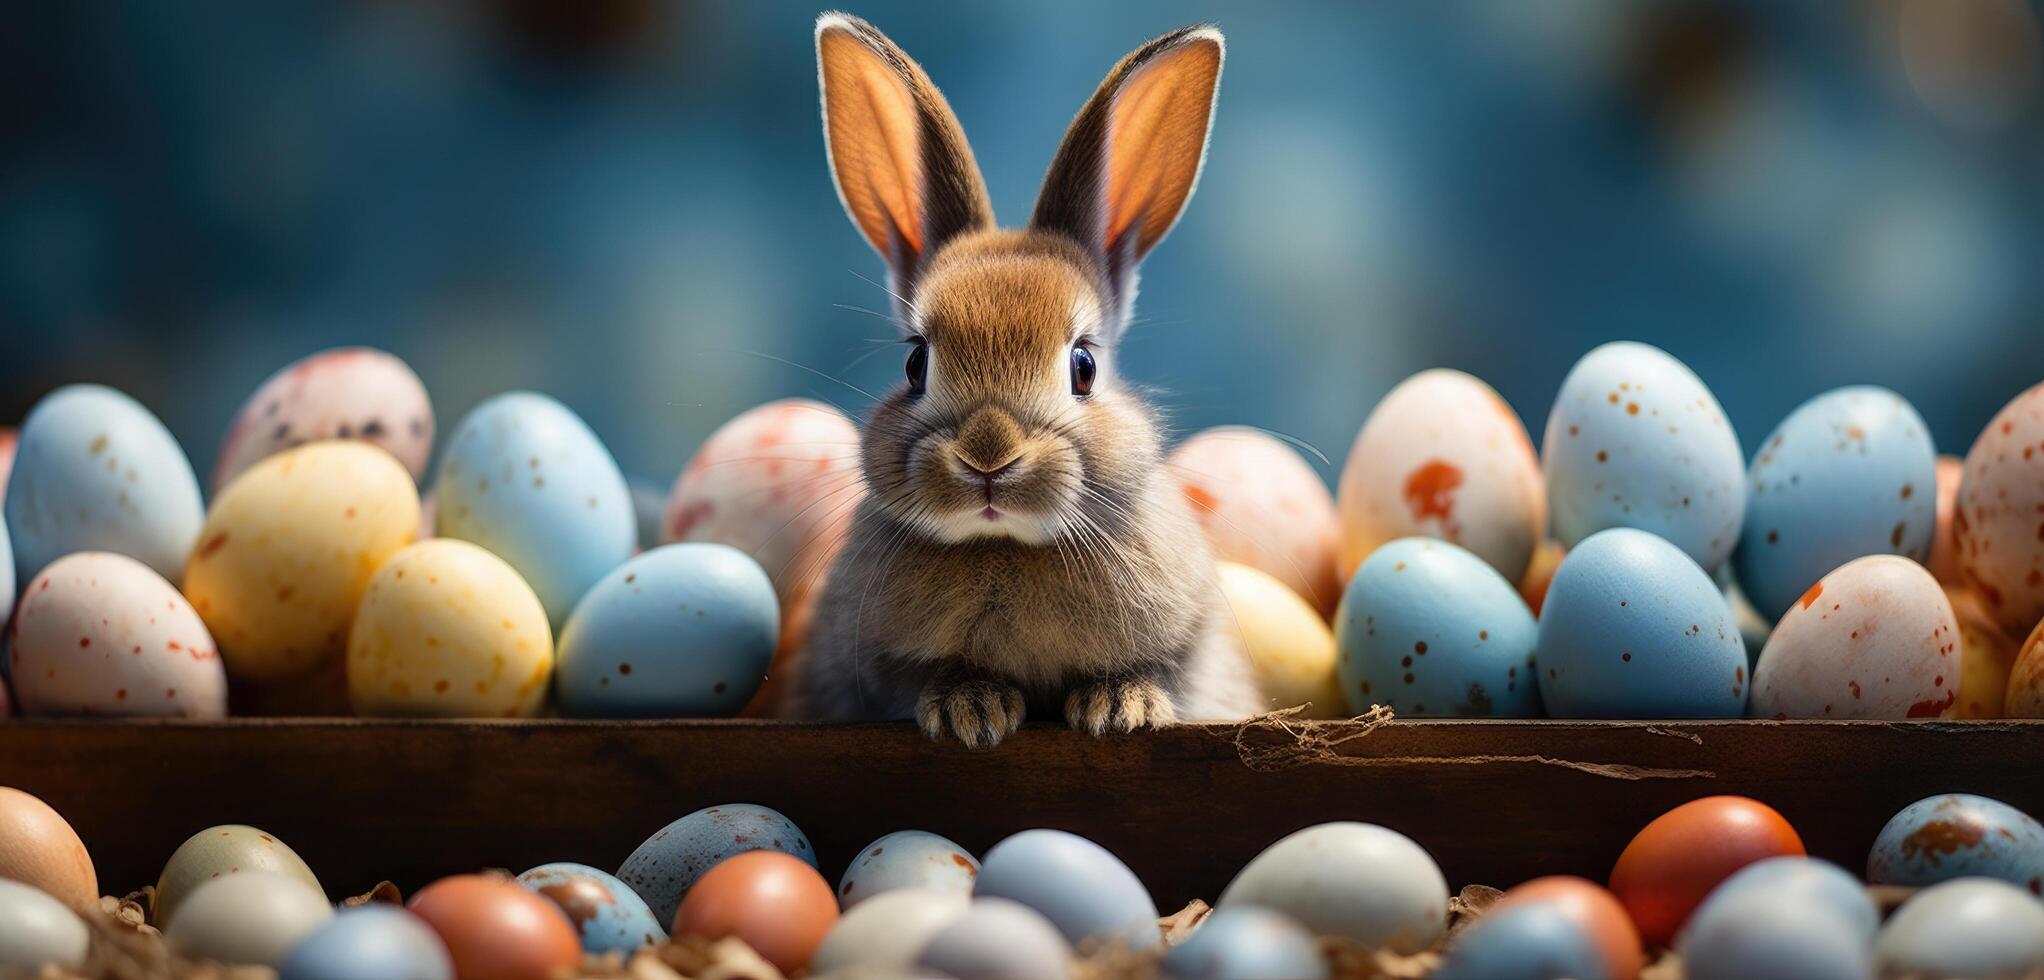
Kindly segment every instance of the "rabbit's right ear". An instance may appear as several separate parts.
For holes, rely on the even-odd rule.
[[[919,66],[881,32],[857,17],[830,11],[817,19],[816,40],[827,150],[835,184],[849,217],[889,266],[899,303],[910,294],[919,268],[946,241],[961,232],[992,227],[993,213],[983,180],[961,128],[944,98]]]

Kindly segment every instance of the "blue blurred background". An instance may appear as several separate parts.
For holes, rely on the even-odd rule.
[[[2033,6],[1989,0],[1863,4],[1689,3],[1181,3],[1080,0],[934,4],[865,0],[855,6],[921,60],[963,119],[1004,220],[1021,221],[1065,123],[1116,58],[1151,35],[1193,20],[1218,21],[1231,43],[1207,174],[1183,224],[1150,261],[1124,369],[1158,386],[1180,430],[1241,421],[1300,436],[1339,462],[1369,407],[1402,376],[1442,364],[1486,377],[1539,429],[1563,372],[1594,343],[1632,337],[1668,347],[1713,385],[1749,447],[1809,394],[1848,382],[1884,383],[1915,401],[1946,451],[1962,452],[1994,409],[2044,373],[2038,18]],[[396,351],[425,377],[444,427],[491,392],[540,388],[582,412],[634,476],[664,484],[715,425],[756,402],[807,393],[861,412],[861,395],[747,350],[783,357],[868,387],[898,378],[898,348],[853,365],[891,325],[833,304],[886,309],[878,263],[843,217],[824,167],[811,36],[813,2],[156,3],[136,1],[22,7],[0,35],[0,146],[0,422],[14,423],[52,386],[92,379],[127,389],[163,416],[205,474],[233,411],[263,378],[292,359],[330,345],[364,343]]]

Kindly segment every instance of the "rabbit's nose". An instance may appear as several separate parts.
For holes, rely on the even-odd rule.
[[[1013,466],[1023,455],[1023,434],[1019,425],[1006,413],[992,407],[982,407],[971,415],[960,428],[952,447],[952,453],[965,468],[988,479]]]
[[[1014,467],[1022,456],[1018,450],[996,465],[988,466],[954,450],[954,454],[965,468],[985,480],[991,481]]]

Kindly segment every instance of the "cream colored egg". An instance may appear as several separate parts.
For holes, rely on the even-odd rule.
[[[1811,586],[1775,625],[1755,668],[1751,693],[1751,714],[1764,718],[1811,719],[1875,719],[1936,718],[1957,703],[1962,683],[1959,628],[1950,601],[1930,573],[1914,561],[1895,555],[1873,555],[1850,561]]]
[[[405,547],[375,572],[357,612],[348,643],[348,679],[351,703],[363,715],[431,717],[531,717],[539,711],[547,693],[554,660],[548,619],[535,593],[504,560],[469,542],[440,538]]]
[[[1959,568],[1966,587],[1980,594],[1997,623],[2013,635],[2025,633],[2044,617],[2044,382],[2018,395],[1991,420],[1967,454],[1953,518]]]
[[[201,886],[223,876],[251,872],[270,872],[296,878],[324,896],[324,889],[317,877],[294,850],[274,836],[258,828],[239,824],[210,827],[191,836],[172,853],[155,886],[152,920],[160,929],[172,922],[180,906]]]
[[[2044,718],[2044,621],[2040,621],[2023,643],[2015,659],[2004,700],[2004,716],[2011,718]]]
[[[334,441],[307,445],[263,459],[229,484],[212,508],[186,566],[184,589],[220,647],[229,674],[239,680],[270,682],[311,674],[342,654],[349,624],[372,574],[392,554],[415,539],[419,525],[419,496],[406,468],[384,450],[360,442]]]
[[[1959,628],[1961,669],[1960,696],[1943,717],[1959,719],[1992,719],[2002,717],[2010,680],[2019,650],[2018,643],[1999,628],[1977,596],[1969,592],[1947,589],[1947,595],[1953,606]]]
[[[248,871],[211,880],[197,888],[165,930],[166,940],[187,956],[236,965],[278,966],[299,942],[333,918],[333,908],[322,893],[295,876],[265,871]]]
[[[1202,527],[1216,558],[1263,571],[1305,598],[1326,618],[1331,615],[1341,596],[1340,525],[1332,496],[1321,477],[1298,451],[1260,430],[1228,425],[1200,432],[1174,450],[1166,464],[1181,484],[1192,513]]]
[[[56,560],[27,584],[13,624],[12,669],[22,714],[29,716],[97,715],[101,716],[219,718],[227,714],[227,678],[213,640],[189,602],[156,572],[133,558],[108,552],[79,552]]]
[[[1512,582],[1523,581],[1547,526],[1547,502],[1543,475],[1525,426],[1514,410],[1487,383],[1459,371],[1436,369],[1415,374],[1392,389],[1370,414],[1350,450],[1340,480],[1338,499],[1343,532],[1342,555],[1345,578],[1377,546],[1400,537],[1425,536],[1446,539],[1478,555]]]
[[[1936,524],[1929,556],[1926,565],[1936,578],[1949,588],[1964,587],[1958,567],[1956,533],[1954,520],[1956,500],[1964,469],[1963,461],[1951,455],[1939,455],[1936,460],[1936,499],[1935,504]]]
[[[1217,564],[1218,579],[1227,607],[1224,621],[1248,655],[1256,681],[1268,708],[1279,709],[1311,703],[1305,718],[1343,718],[1345,709],[1336,669],[1336,642],[1326,621],[1295,592],[1265,572],[1229,561]]]

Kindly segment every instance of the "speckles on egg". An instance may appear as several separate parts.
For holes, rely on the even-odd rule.
[[[1333,497],[1320,476],[1296,449],[1259,430],[1232,425],[1201,431],[1172,451],[1166,466],[1181,483],[1194,519],[1200,524],[1217,559],[1233,562],[1267,573],[1302,596],[1325,616],[1338,604],[1341,589],[1340,526]]]
[[[531,717],[541,708],[553,674],[553,649],[545,612],[535,594],[502,559],[468,542],[444,538],[417,543],[393,555],[372,577],[347,636],[347,678],[351,704],[364,715],[443,717]]]
[[[1874,555],[1852,561],[1815,582],[1777,623],[1754,671],[1753,714],[1765,718],[1850,718],[1873,719],[1936,718],[1958,701],[1961,676],[1959,629],[1950,603],[1933,577],[1917,562],[1891,555]]]
[[[876,895],[900,888],[914,888],[970,895],[979,872],[979,862],[965,849],[949,839],[926,831],[906,830],[885,835],[861,850],[844,873],[838,887],[839,902],[846,911]]]
[[[1447,542],[1426,538],[1405,538],[1380,546],[1353,575],[1336,621],[1339,681],[1353,711],[1364,711],[1373,703],[1389,704],[1402,715],[1529,717],[1540,713],[1538,685],[1522,665],[1536,649],[1538,633],[1533,617],[1512,585],[1476,555]]]
[[[146,565],[124,555],[85,551],[59,559],[29,582],[12,627],[9,665],[25,716],[78,715],[220,718],[227,712],[227,679],[211,635],[185,598]]]
[[[602,870],[580,864],[564,862],[542,865],[518,875],[519,883],[552,901],[564,912],[576,929],[585,950],[592,953],[617,952],[628,954],[640,946],[665,940],[666,931],[642,898],[626,884]]]
[[[2028,890],[2033,895],[2044,894],[2044,824],[2025,812],[1998,800],[1970,794],[1956,793],[1930,797],[1905,807],[1884,826],[1869,852],[1866,877],[1872,883],[1921,886],[1963,877],[1980,876],[1998,878]]]
[[[708,807],[676,820],[651,836],[626,858],[616,875],[645,899],[659,921],[671,922],[684,894],[714,865],[733,855],[756,849],[776,850],[796,856],[815,866],[815,852],[806,835],[787,817],[768,807],[739,803]]]
[[[2044,382],[2018,395],[1989,422],[1966,456],[1953,516],[1957,561],[1966,586],[1981,595],[1994,619],[2012,634],[2024,634],[2044,618]]]
[[[416,480],[423,475],[432,449],[434,419],[428,395],[416,374],[398,357],[372,348],[352,347],[318,352],[293,363],[265,380],[239,410],[221,446],[211,484],[216,492],[246,469],[270,455],[308,443],[333,439],[356,439],[382,448],[398,459]]]

